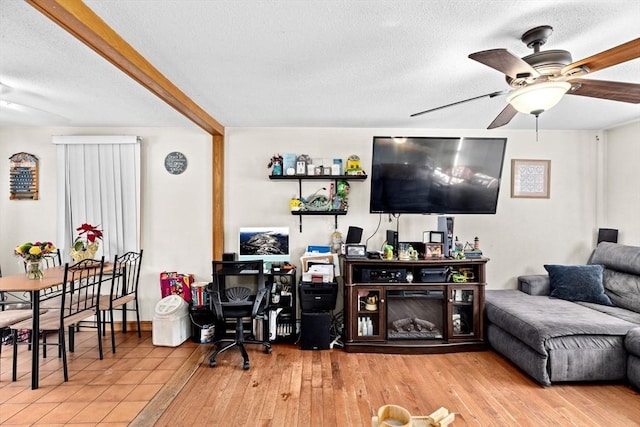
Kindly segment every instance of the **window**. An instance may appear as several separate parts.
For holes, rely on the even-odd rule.
[[[69,259],[69,249],[77,235],[76,228],[85,223],[100,226],[104,233],[98,255],[104,255],[106,260],[131,250],[138,251],[140,243],[140,140],[137,136],[54,136],[53,141],[57,146],[57,245],[63,249],[65,260]]]

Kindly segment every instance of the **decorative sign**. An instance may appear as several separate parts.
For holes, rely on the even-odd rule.
[[[186,170],[188,162],[186,157],[183,153],[179,152],[170,152],[165,158],[164,165],[165,163],[165,169],[171,174],[178,175],[182,173]]]
[[[10,158],[10,199],[29,200],[38,200],[38,158],[31,154],[22,152],[14,154]]]
[[[550,160],[512,159],[511,166],[511,198],[550,198]]]

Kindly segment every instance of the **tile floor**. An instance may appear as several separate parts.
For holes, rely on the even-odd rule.
[[[104,359],[99,361],[95,329],[84,328],[76,337],[76,348],[74,353],[69,353],[69,382],[63,382],[62,360],[58,358],[56,348],[48,348],[48,358],[41,360],[40,375],[40,389],[31,390],[31,357],[26,345],[19,345],[18,362],[18,378],[17,382],[11,382],[12,346],[3,344],[0,360],[0,425],[30,426],[35,425],[58,426],[128,426],[169,381],[179,368],[196,353],[205,352],[199,345],[188,341],[179,347],[157,347],[152,344],[151,332],[143,332],[140,339],[135,332],[117,333],[116,355],[112,354],[109,334],[104,340]]]

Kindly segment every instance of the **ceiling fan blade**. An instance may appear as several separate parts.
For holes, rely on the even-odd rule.
[[[636,104],[640,103],[640,84],[610,81],[587,79],[572,79],[568,81],[578,88],[573,91],[573,87],[568,93],[570,94],[605,99]]]
[[[507,104],[507,105],[499,114],[488,127],[487,129],[492,129],[500,127],[505,125],[509,123],[512,119],[518,112],[511,104]]]
[[[490,50],[482,51],[470,54],[469,58],[495,69],[514,79],[520,77],[539,77],[540,75],[532,66],[520,58],[505,49],[494,49]]]
[[[415,117],[424,114],[442,109],[471,101],[486,97],[492,98],[498,96],[503,95],[509,92],[507,89],[502,91],[498,91],[470,98],[441,106],[426,110],[416,113],[410,115],[410,117]]]
[[[69,119],[54,113],[43,110],[23,104],[11,101],[0,99],[0,120],[12,120],[16,119],[18,124],[29,120],[29,118],[39,118],[58,124],[65,124],[69,122]]]
[[[593,72],[631,60],[640,57],[640,37],[628,42],[604,51],[566,66],[561,71],[562,75],[570,75],[578,69],[585,66],[588,72]]]

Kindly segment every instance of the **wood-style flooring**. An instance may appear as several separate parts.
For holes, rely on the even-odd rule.
[[[98,360],[95,330],[79,332],[76,341],[76,351],[70,358],[70,382],[62,382],[61,362],[54,353],[41,363],[41,389],[30,390],[30,355],[23,345],[19,355],[19,381],[11,382],[11,347],[3,346],[0,361],[0,424],[27,426],[213,426],[330,427],[371,426],[371,418],[380,406],[389,403],[401,405],[415,415],[426,415],[443,406],[456,414],[455,426],[640,426],[640,394],[624,384],[599,383],[540,386],[502,357],[491,351],[427,355],[406,355],[347,353],[342,350],[304,351],[294,345],[274,344],[272,354],[265,354],[256,346],[249,346],[250,370],[243,371],[239,352],[234,349],[219,356],[217,367],[211,369],[205,359],[211,346],[187,342],[176,348],[153,346],[150,332],[144,332],[142,340],[133,332],[118,335],[118,353],[111,355],[109,341],[105,339],[105,360]]]

